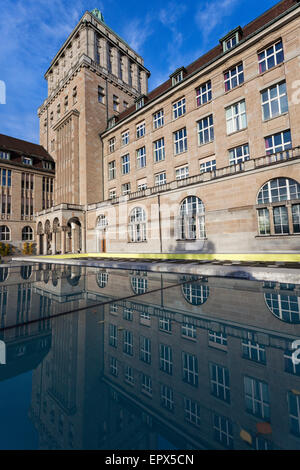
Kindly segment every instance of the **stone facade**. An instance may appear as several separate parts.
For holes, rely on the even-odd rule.
[[[264,15],[234,33],[239,42],[231,49],[224,38],[219,45],[189,66],[175,71],[167,82],[147,94],[148,71],[144,68],[143,60],[126,45],[100,20],[87,12],[57,55],[46,74],[49,85],[49,96],[39,111],[41,123],[41,143],[46,147],[53,145],[52,154],[57,166],[55,207],[49,216],[55,218],[60,204],[80,204],[85,223],[80,235],[85,245],[73,244],[73,251],[107,252],[248,252],[299,251],[300,219],[300,172],[299,95],[296,77],[299,73],[300,35],[299,4],[291,0],[283,0]],[[259,192],[266,184],[270,190],[269,200],[260,200]],[[270,188],[274,186],[287,194],[276,198]],[[74,59],[69,57],[74,48],[80,51]]]

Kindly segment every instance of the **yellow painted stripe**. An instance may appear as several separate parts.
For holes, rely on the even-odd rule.
[[[105,259],[110,258],[131,259],[135,259],[140,260],[144,259],[163,260],[188,260],[195,261],[199,260],[233,261],[258,262],[300,262],[300,253],[292,253],[288,254],[280,253],[263,253],[241,254],[195,254],[195,253],[179,254],[139,253],[83,253],[79,254],[74,254],[38,256],[35,256],[31,258],[46,259],[54,259],[58,260],[67,259],[94,258],[100,258]]]

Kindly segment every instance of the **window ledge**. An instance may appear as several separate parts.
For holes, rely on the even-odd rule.
[[[194,242],[205,241],[208,239],[206,238],[202,238],[198,239],[177,239],[174,241],[179,242]]]
[[[263,120],[263,123],[267,123],[274,120],[279,118],[283,116],[289,115],[289,111],[287,111],[287,112],[279,114],[279,115],[269,118],[265,120]]]
[[[258,235],[254,237],[257,238],[261,238],[259,239],[268,238],[272,238],[272,239],[276,238],[293,237],[299,237],[300,235],[300,233],[296,234],[280,234],[262,235]]]
[[[226,135],[229,137],[229,136],[233,136],[234,135],[242,132],[248,130],[248,126],[244,128],[230,133]]]
[[[186,150],[182,152],[175,154],[174,152],[174,157],[176,157],[180,155],[184,154],[188,152],[188,150]]]

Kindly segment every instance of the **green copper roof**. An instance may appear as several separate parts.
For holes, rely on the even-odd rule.
[[[103,22],[104,22],[104,18],[102,12],[97,8],[94,9],[90,12],[98,19]]]

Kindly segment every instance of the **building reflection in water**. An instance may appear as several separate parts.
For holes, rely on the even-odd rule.
[[[0,312],[1,326],[0,339],[7,345],[7,364],[0,367],[0,379],[4,380],[33,368],[32,400],[29,412],[31,421],[38,431],[40,448],[45,449],[204,449],[300,449],[300,367],[292,362],[292,342],[300,337],[300,286],[270,282],[263,283],[241,279],[178,277],[141,272],[129,272],[49,265],[38,268],[27,266],[12,271],[0,269]],[[75,310],[67,315],[53,316]]]

